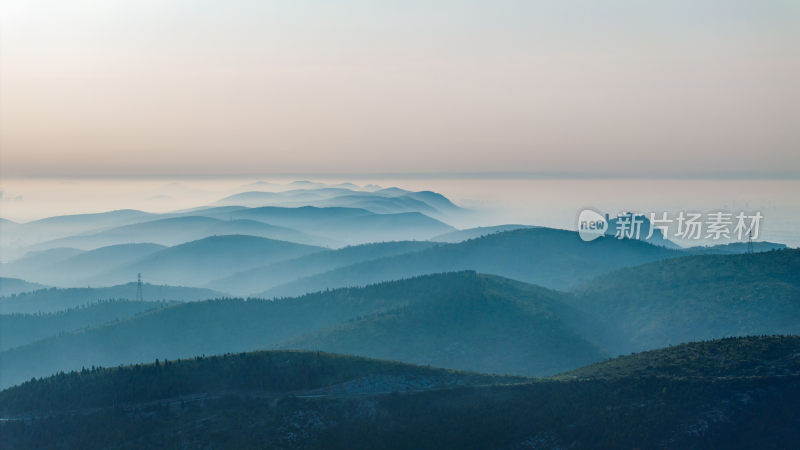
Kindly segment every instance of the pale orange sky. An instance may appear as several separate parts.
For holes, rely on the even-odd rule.
[[[794,1],[510,1],[307,2],[205,1],[31,1],[4,1],[0,15],[0,170],[5,177],[34,176],[285,173],[510,172],[636,173],[648,175],[731,173],[800,176],[800,6]]]

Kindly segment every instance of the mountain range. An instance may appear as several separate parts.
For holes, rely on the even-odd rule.
[[[361,286],[371,283],[431,273],[466,270],[499,275],[555,289],[567,289],[598,275],[620,268],[657,260],[681,256],[681,252],[651,245],[640,241],[607,237],[588,242],[581,241],[575,232],[541,227],[495,233],[454,244],[444,244],[416,252],[381,258],[335,269],[327,272],[302,278],[278,286],[256,295],[268,298],[295,295],[324,289],[351,286]]]
[[[800,333],[800,309],[797,278],[800,250],[784,250],[756,254],[691,256],[668,259],[607,273],[569,292],[555,291],[502,277],[465,272],[426,275],[398,281],[383,282],[360,288],[343,288],[276,300],[225,299],[179,304],[78,333],[67,333],[0,353],[6,383],[11,384],[36,376],[92,365],[114,365],[147,361],[157,358],[177,358],[270,348],[333,351],[457,369],[532,376],[550,375],[613,356],[692,341],[732,336]],[[8,306],[36,308],[34,300],[56,290],[43,290],[32,295],[0,300],[4,312]]]

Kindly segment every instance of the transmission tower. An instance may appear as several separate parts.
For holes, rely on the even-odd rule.
[[[137,285],[136,300],[139,301],[143,301],[142,279],[141,273],[138,273],[137,281]]]
[[[747,253],[749,254],[753,254],[754,252],[752,237],[752,230],[749,230],[748,232],[748,236]]]

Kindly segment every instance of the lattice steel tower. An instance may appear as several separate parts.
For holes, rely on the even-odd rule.
[[[137,281],[137,285],[136,300],[139,301],[143,301],[142,279],[141,273],[138,273]]]

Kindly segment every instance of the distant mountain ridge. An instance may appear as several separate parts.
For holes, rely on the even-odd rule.
[[[433,237],[431,240],[437,242],[456,243],[471,239],[479,238],[491,234],[519,229],[530,228],[536,227],[531,225],[509,224],[502,225],[470,228],[454,231]]]
[[[294,259],[277,262],[236,273],[213,281],[207,284],[208,287],[238,295],[248,296],[283,283],[289,282],[298,278],[324,272],[339,267],[387,256],[422,250],[437,245],[435,242],[417,241],[393,241],[387,242],[366,244],[344,247],[339,249],[314,253]]]
[[[678,251],[655,246],[640,241],[609,238],[601,238],[591,242],[584,242],[572,231],[539,227],[501,232],[454,244],[443,244],[417,252],[377,259],[340,268],[321,274],[303,278],[275,287],[257,295],[266,298],[297,295],[324,289],[351,286],[359,286],[382,281],[405,278],[430,273],[469,270],[498,275],[555,289],[566,289],[600,274],[619,268],[683,255]]]
[[[125,225],[105,230],[98,233],[72,236],[42,243],[37,247],[47,247],[52,246],[91,249],[126,243],[153,243],[172,246],[216,235],[241,234],[300,243],[325,243],[329,241],[288,228],[272,225],[259,221],[242,219],[230,220],[201,216],[184,215],[177,217],[171,217]]]
[[[149,281],[163,284],[203,286],[216,277],[225,276],[265,264],[298,257],[326,250],[325,248],[245,235],[225,235],[209,237],[163,249],[97,277],[105,283],[122,281],[131,274],[144,273]]]
[[[304,206],[327,207],[345,207],[362,208],[372,212],[384,214],[414,212],[443,217],[449,214],[461,212],[461,209],[441,194],[430,191],[421,191],[415,192],[397,188],[392,188],[373,190],[364,190],[344,185],[330,186],[301,186],[301,188],[281,191],[250,191],[239,193],[224,198],[215,203],[222,205],[239,205],[253,207],[274,206],[295,207]]]

